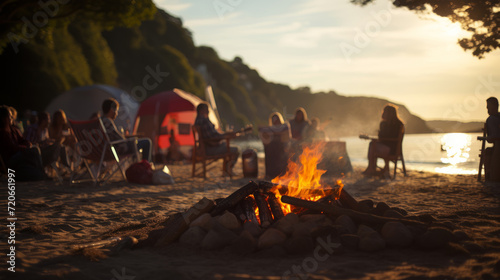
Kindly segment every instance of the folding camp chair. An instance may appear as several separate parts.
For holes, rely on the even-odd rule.
[[[397,163],[399,159],[400,160],[402,164],[402,170],[405,177],[406,175],[406,170],[404,158],[402,149],[402,145],[405,132],[405,129],[403,125],[398,136],[396,148],[396,153],[383,158],[389,161],[394,163],[394,171],[392,180],[396,178],[397,167]]]
[[[130,138],[114,141],[110,141],[109,137],[103,124],[101,118],[87,121],[78,121],[68,120],[69,123],[77,140],[76,148],[78,153],[82,160],[86,169],[83,174],[79,174],[79,169],[72,174],[70,183],[78,183],[88,181],[93,181],[95,185],[108,180],[120,169],[124,181],[126,178],[124,169],[125,158],[135,157],[135,161],[139,161],[139,156],[136,144],[138,138]],[[134,150],[126,154],[118,154],[116,146],[128,142],[133,142]],[[108,174],[104,170],[104,162],[116,163],[118,167],[115,171]],[[91,179],[78,179],[87,173],[90,175]],[[97,164],[97,168],[92,169],[90,165],[92,163]]]
[[[192,130],[195,143],[193,148],[192,161],[192,177],[195,177],[196,173],[196,163],[202,163],[202,167],[203,169],[202,174],[203,178],[206,178],[207,165],[220,159],[223,159],[223,163],[222,170],[223,171],[222,176],[229,175],[230,178],[232,178],[231,172],[227,172],[227,164],[231,161],[231,157],[230,144],[229,146],[230,139],[226,137],[227,150],[225,153],[216,155],[207,155],[205,149],[205,144],[203,140],[200,136],[200,129],[197,125],[193,125]]]

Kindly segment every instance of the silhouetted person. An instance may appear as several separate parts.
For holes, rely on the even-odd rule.
[[[0,106],[0,155],[6,167],[15,170],[16,174],[16,180],[37,180],[44,179],[45,175],[42,165],[42,161],[40,151],[37,146],[34,146],[22,136],[20,131],[13,123],[13,117],[10,110],[7,106]]]
[[[266,178],[268,179],[272,179],[280,175],[283,175],[286,171],[288,163],[291,136],[291,132],[289,124],[284,122],[282,115],[277,112],[273,112],[269,118],[269,126],[259,128],[259,134],[264,146]]]
[[[378,157],[384,158],[385,165],[383,170],[384,174],[388,172],[389,166],[387,156],[396,154],[396,150],[397,148],[399,135],[404,126],[403,122],[399,118],[396,106],[390,104],[385,106],[383,112],[378,135],[378,139],[370,142],[368,153],[368,161],[369,161],[367,169],[362,173],[369,176],[376,174],[377,160]]]
[[[176,140],[173,129],[170,130],[169,145],[167,155],[167,160],[175,161],[179,161],[184,159],[184,156],[180,150],[180,143]]]
[[[305,109],[301,107],[300,107],[296,109],[294,119],[293,119],[289,121],[291,130],[292,138],[299,141],[303,140],[305,137],[305,133],[310,125]]]
[[[43,166],[48,166],[58,160],[60,152],[61,147],[60,143],[55,142],[54,140],[50,139],[48,129],[51,121],[50,114],[46,112],[39,112],[37,116],[37,123],[31,124],[26,130],[24,135],[27,140],[33,144],[37,144],[40,149],[42,157]]]
[[[71,131],[65,113],[62,109],[58,109],[60,110],[55,111],[52,117],[52,121],[49,126],[48,129],[50,139],[61,145],[60,158],[66,166],[70,166],[70,161],[68,157],[69,153],[74,147],[76,140]]]
[[[500,181],[500,121],[499,104],[498,99],[494,97],[487,98],[487,109],[489,116],[486,121],[487,141],[493,144],[493,147],[486,149],[484,162],[485,168],[485,176],[486,180],[495,181]]]
[[[207,155],[216,155],[223,154],[227,152],[227,148],[226,143],[223,143],[222,140],[227,137],[231,138],[236,137],[236,132],[228,132],[223,134],[218,132],[215,128],[214,124],[209,120],[209,108],[207,103],[203,102],[197,106],[197,115],[195,121],[195,125],[198,125],[200,128],[201,139],[204,141]],[[232,156],[232,160],[227,167],[227,173],[231,172],[238,159],[240,152],[238,147],[230,147],[230,152]]]
[[[102,105],[103,117],[102,115],[101,119],[108,135],[110,141],[122,140],[126,139],[124,135],[117,128],[114,121],[118,115],[119,105],[118,101],[113,98],[109,98],[104,101]],[[142,158],[147,160],[151,163],[151,149],[152,143],[149,138],[139,138],[136,145],[138,150],[142,149]],[[128,154],[135,150],[131,143],[130,145],[131,141],[116,145],[119,154]]]
[[[326,140],[326,135],[324,131],[320,128],[320,122],[319,118],[315,117],[310,120],[310,125],[307,130],[305,134],[305,140],[310,141],[322,141]]]

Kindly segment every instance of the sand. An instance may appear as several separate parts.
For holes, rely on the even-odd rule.
[[[470,238],[465,248],[450,248],[428,251],[413,247],[402,249],[387,249],[374,253],[369,253],[348,249],[336,251],[325,259],[315,260],[313,253],[302,255],[287,255],[280,251],[262,251],[243,256],[233,254],[226,250],[216,251],[205,251],[174,244],[163,248],[149,247],[121,251],[113,255],[107,254],[101,250],[86,250],[76,253],[69,248],[73,245],[102,240],[117,236],[133,236],[141,240],[146,239],[150,230],[163,227],[161,223],[171,214],[185,210],[204,197],[212,199],[227,196],[253,178],[244,178],[241,174],[230,180],[221,177],[220,162],[208,173],[208,179],[191,178],[191,164],[173,164],[169,166],[176,180],[176,185],[140,185],[123,182],[113,182],[103,186],[81,185],[58,185],[50,181],[16,184],[16,208],[15,250],[16,254],[15,273],[8,271],[7,255],[9,251],[7,244],[8,231],[2,226],[0,247],[1,251],[0,278],[5,279],[255,279],[280,279],[289,270],[299,266],[305,274],[300,279],[500,279],[500,186],[477,183],[475,176],[461,175],[447,175],[409,171],[407,178],[399,175],[394,181],[363,178],[359,168],[343,179],[346,190],[358,200],[370,199],[404,209],[411,215],[429,214],[437,219],[465,232]],[[1,200],[7,205],[7,181],[3,178]],[[5,205],[1,213],[3,223],[7,225],[7,213]],[[259,164],[260,177],[264,174],[263,162]],[[326,182],[334,182],[337,178],[324,178]]]

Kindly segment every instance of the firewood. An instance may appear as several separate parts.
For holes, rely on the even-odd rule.
[[[257,190],[258,186],[255,182],[251,181],[250,182],[236,191],[234,192],[218,204],[215,208],[211,213],[212,217],[220,214],[224,211],[229,209],[233,207],[248,196],[248,195],[252,194]]]
[[[331,196],[325,196],[316,201],[316,202],[326,204],[331,204],[334,200],[335,199]],[[306,209],[299,214],[303,215],[312,214],[317,214],[322,212],[320,211],[308,209]]]
[[[361,204],[358,203],[355,198],[353,198],[343,187],[340,194],[339,199],[342,205],[346,208],[361,212],[365,212],[366,213],[370,211],[365,205]]]
[[[268,201],[271,211],[273,215],[274,221],[276,221],[284,217],[284,214],[280,204],[274,193],[269,193],[268,197]]]
[[[161,235],[155,245],[156,246],[165,246],[177,240],[188,227],[191,222],[203,214],[211,211],[214,207],[214,202],[204,197],[204,198],[190,208],[181,215],[178,215],[171,220],[165,227],[162,231]]]
[[[242,204],[241,202],[237,204],[229,211],[231,212],[242,222],[244,222],[246,220],[246,216],[242,206],[241,204]]]
[[[264,195],[258,191],[257,190],[254,194],[255,201],[259,210],[259,214],[261,226],[265,228],[267,228],[272,222],[273,221],[270,209],[269,210],[269,205]]]
[[[274,193],[278,192],[282,195],[285,195],[290,192],[299,192],[298,188],[288,186],[286,185],[282,185],[266,181],[259,181],[258,184],[259,190],[264,193],[270,193],[274,192]],[[334,194],[338,192],[338,188],[323,188],[319,189],[305,189],[302,191],[307,191],[308,195],[313,196],[328,196]]]
[[[322,212],[328,215],[335,216],[346,215],[350,217],[354,220],[358,222],[373,224],[382,224],[393,221],[400,222],[404,224],[411,225],[427,227],[427,224],[420,222],[412,220],[397,218],[376,216],[371,214],[359,212],[354,210],[339,207],[335,205],[329,205],[312,201],[305,200],[288,196],[281,196],[281,202],[285,203]]]
[[[258,226],[260,226],[254,210],[255,205],[255,201],[253,197],[250,196],[246,198],[241,202],[241,205],[243,209],[246,216],[246,221],[252,222]]]

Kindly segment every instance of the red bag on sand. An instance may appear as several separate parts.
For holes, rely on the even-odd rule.
[[[133,164],[125,171],[128,182],[142,184],[152,184],[153,172],[151,165],[147,160],[143,160],[141,161]]]

